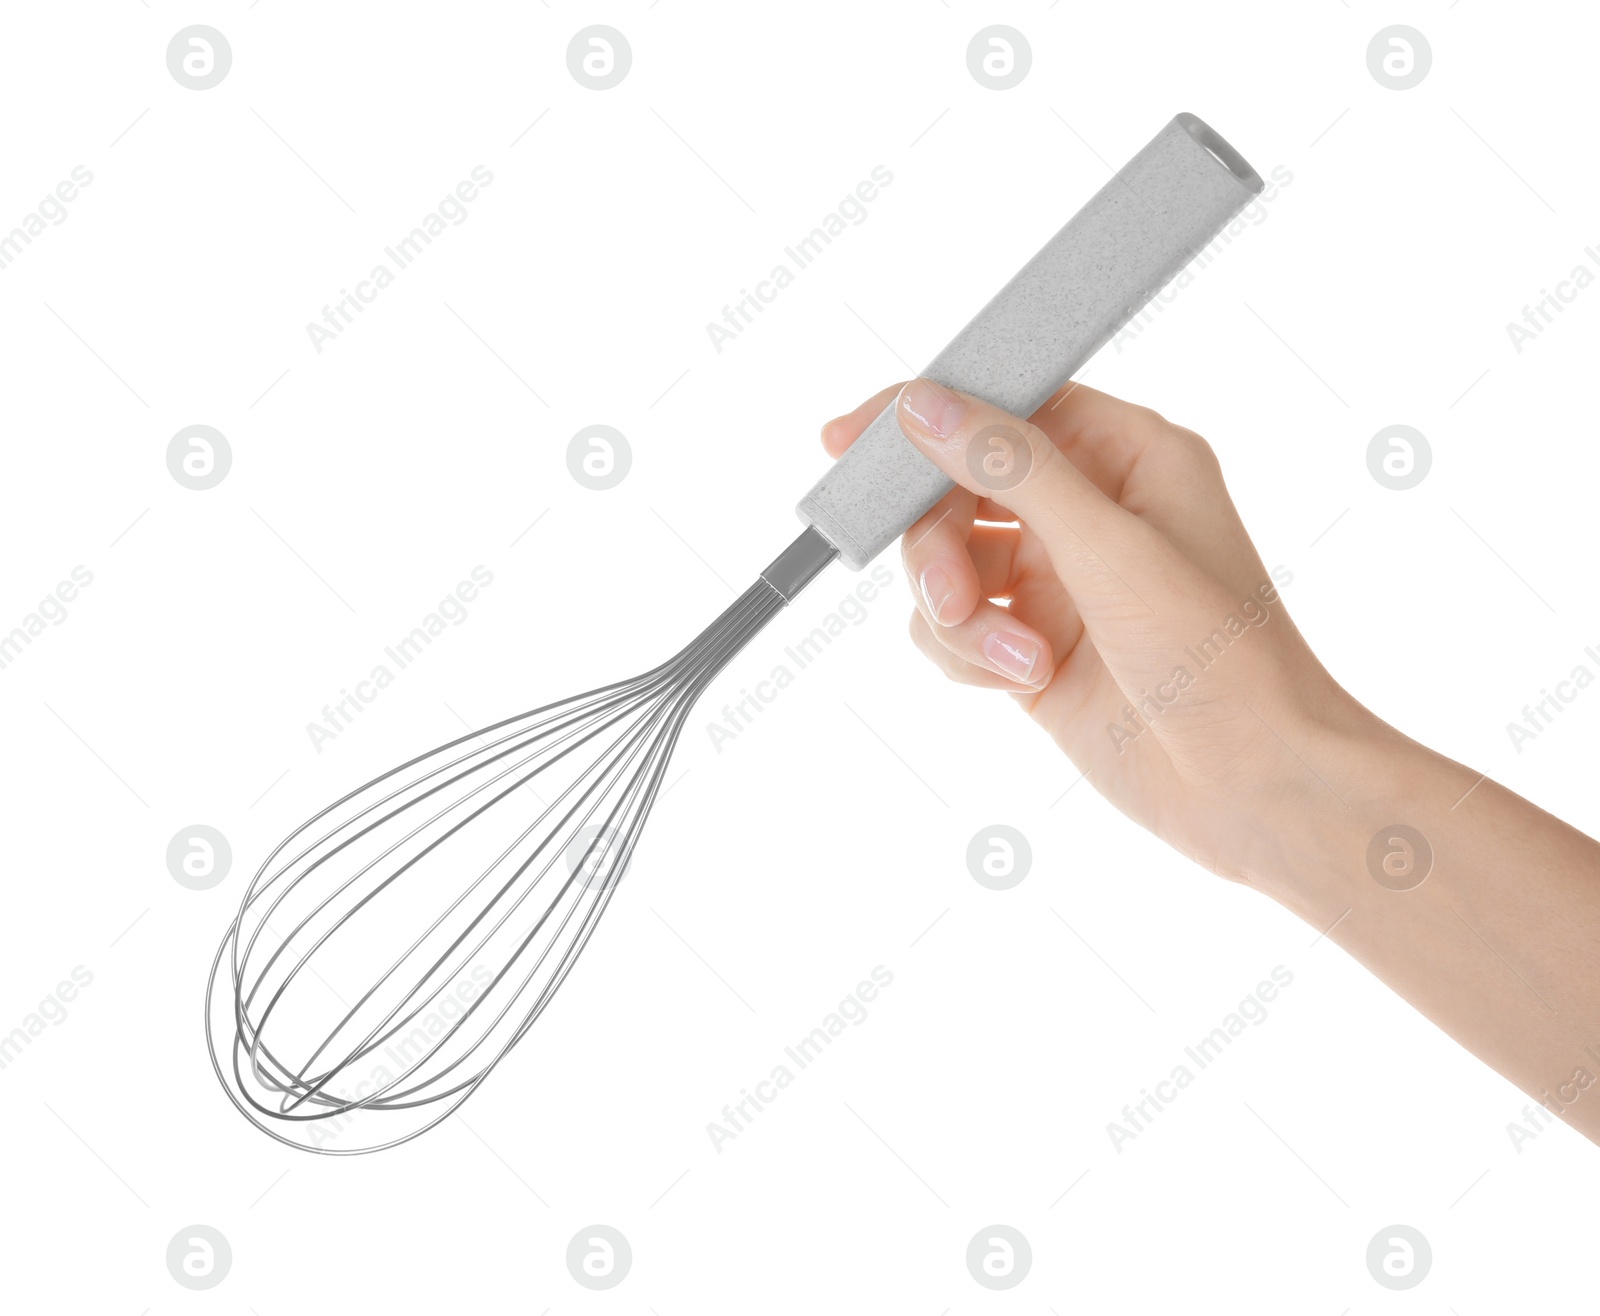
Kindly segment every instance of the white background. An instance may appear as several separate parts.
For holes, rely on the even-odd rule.
[[[1600,242],[1589,124],[1599,23],[1586,7],[1427,3],[691,5],[112,4],[8,6],[0,67],[6,145],[0,231],[83,164],[94,181],[0,276],[5,435],[0,631],[18,624],[78,564],[94,581],[0,676],[7,834],[0,1033],[17,1026],[79,964],[94,980],[0,1075],[6,1142],[2,1287],[8,1309],[88,1312],[489,1311],[982,1311],[1495,1312],[1593,1307],[1596,1148],[1562,1126],[1517,1146],[1506,1130],[1528,1102],[1293,917],[1188,865],[1103,804],[1002,697],[951,688],[910,649],[898,555],[893,588],[720,754],[705,727],[860,582],[834,567],[748,650],[694,716],[629,881],[557,1006],[455,1120],[400,1151],[356,1159],[312,1158],[261,1137],[226,1102],[205,1059],[200,1000],[211,955],[257,862],[299,820],[364,778],[472,725],[653,665],[707,622],[795,533],[790,507],[824,468],[817,425],[924,360],[1174,111],[1205,116],[1261,170],[1292,173],[1270,207],[1140,338],[1096,358],[1082,376],[1206,433],[1299,625],[1337,676],[1386,719],[1595,833],[1595,692],[1517,754],[1504,727],[1600,643],[1594,596],[1596,289],[1518,354],[1505,328]],[[720,1153],[705,1127],[878,964],[895,975],[870,1012]],[[1105,1129],[1278,964],[1295,975],[1268,1015],[1120,1153]],[[494,574],[469,613],[320,753],[305,729],[477,564]],[[894,183],[746,332],[718,354],[704,328],[880,164]],[[305,327],[479,164],[494,183],[320,355]],[[567,1240],[594,1221],[627,1234],[634,1268],[619,1288],[592,1294],[567,1274]],[[998,1221],[1032,1241],[1032,1273],[1008,1294],[979,1288],[964,1264],[968,1239]],[[1422,1286],[1392,1294],[1367,1274],[1367,1241],[1395,1222],[1421,1229],[1435,1256]],[[628,435],[634,468],[619,488],[592,493],[567,474],[567,440],[596,422]],[[191,1294],[166,1272],[168,1239],[195,1222],[221,1230],[234,1254],[221,1287]],[[1413,491],[1380,488],[1365,466],[1370,436],[1398,422],[1428,435],[1434,467]],[[186,891],[166,871],[168,840],[198,822],[230,839],[235,866],[215,890]],[[968,840],[999,822],[1031,839],[1033,870],[1010,892],[985,890],[966,871]],[[967,41],[990,22],[1024,32],[1034,63],[1015,90],[985,90],[966,70]],[[1412,91],[1380,87],[1365,64],[1373,33],[1399,21],[1426,33],[1434,67]],[[222,30],[234,62],[220,86],[193,92],[168,74],[166,44],[190,22]],[[597,93],[567,73],[567,42],[592,22],[624,32],[634,63],[620,86]],[[220,486],[195,493],[168,475],[167,442],[192,423],[223,431],[234,463]]]

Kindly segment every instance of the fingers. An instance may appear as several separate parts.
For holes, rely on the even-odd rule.
[[[882,390],[848,413],[829,421],[822,427],[821,438],[826,452],[835,459],[842,455],[871,422],[889,405],[900,391],[902,385],[896,384]]]
[[[972,529],[973,495],[957,488],[909,528],[902,538],[902,559],[919,609],[937,627],[951,626],[967,620],[980,600],[979,579],[967,546],[967,537]]]
[[[919,649],[952,680],[982,688],[1002,689],[1017,694],[1036,694],[1048,684],[1054,672],[1054,657],[1046,640],[1036,631],[1012,619],[1004,608],[985,602],[958,628],[934,628],[919,609],[911,615],[911,637]]]
[[[904,384],[896,384],[881,390],[852,411],[827,422],[822,426],[821,439],[826,452],[836,460],[853,445],[870,423],[898,396]],[[969,518],[975,513],[977,519],[993,522],[1011,522],[1017,518],[1010,510],[988,498],[977,499]],[[942,503],[933,513],[945,510]]]
[[[952,627],[967,620],[982,600],[1007,597],[1016,578],[1015,558],[1021,535],[1017,527],[973,525],[970,510],[964,514],[960,499],[970,504],[971,494],[957,489],[905,534],[902,540],[902,558],[917,606],[935,627]]]
[[[1041,540],[1056,573],[1077,603],[1086,625],[1111,624],[1137,614],[1162,611],[1165,604],[1180,612],[1189,604],[1193,576],[1199,574],[1158,531],[1122,507],[1060,452],[1042,429],[977,399],[921,378],[905,386],[898,401],[897,418],[908,439],[954,481],[976,495],[1001,497]]]
[[[1129,479],[1140,463],[1165,444],[1175,429],[1159,413],[1071,381],[1033,414],[1031,419],[1075,465],[1112,499],[1119,501]]]
[[[1155,411],[1070,383],[1031,417],[1068,459],[1108,496],[1158,529],[1180,550],[1242,596],[1266,580],[1265,569],[1229,497],[1218,459],[1201,436],[1167,421]]]
[[[1018,527],[967,526],[971,538],[963,541],[963,530],[951,516],[933,526],[919,539],[906,538],[906,567],[917,609],[914,632],[923,648],[954,679],[980,685],[1036,692],[1050,681],[1057,653],[1051,634],[991,599],[1010,596],[1019,582],[1016,567],[1022,532]]]

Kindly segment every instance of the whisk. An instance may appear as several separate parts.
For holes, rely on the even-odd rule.
[[[623,880],[688,715],[702,692],[761,629],[836,557],[858,571],[953,487],[900,433],[891,403],[798,506],[805,529],[722,614],[668,661],[640,675],[514,716],[439,746],[367,782],[307,820],[269,854],[247,889],[213,961],[205,1002],[208,1043],[216,1074],[240,1112],[281,1142],[330,1155],[374,1151],[409,1141],[452,1115],[526,1035],[573,970]],[[1085,205],[922,373],[1023,416],[1031,413],[1215,237],[1263,187],[1250,165],[1200,119],[1180,113]]]

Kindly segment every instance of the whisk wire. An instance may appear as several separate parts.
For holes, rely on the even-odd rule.
[[[793,548],[675,656],[642,674],[522,713],[446,742],[370,780],[311,817],[275,847],[254,876],[214,958],[205,1004],[212,1066],[236,1106],[275,1139],[328,1154],[355,1154],[407,1142],[446,1118],[486,1079],[544,1012],[588,945],[630,865],[690,711],[707,686],[807,581]],[[404,947],[381,955],[352,1005],[329,981],[348,975],[365,939]],[[350,1119],[363,1112],[384,1116],[385,1131],[356,1145],[342,1140]],[[529,822],[518,817],[513,803],[527,788],[541,806]],[[549,777],[558,783],[548,802],[533,784]],[[812,547],[813,575],[833,554]],[[340,1002],[333,1012],[318,1004],[322,990]],[[476,848],[485,853],[470,869],[461,861]],[[550,873],[564,857],[569,871],[558,880]],[[416,1112],[390,1134],[389,1120]]]

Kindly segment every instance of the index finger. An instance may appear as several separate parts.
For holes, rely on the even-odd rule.
[[[1177,431],[1157,411],[1126,401],[1071,380],[1032,414],[1029,420],[1107,496],[1118,501],[1138,463]]]
[[[904,383],[887,387],[863,402],[850,412],[826,422],[821,429],[822,444],[830,456],[836,459],[842,456],[878,415],[896,399]],[[976,500],[966,519],[969,526],[972,519],[1000,523],[1012,523],[1017,519],[1011,511],[988,497]],[[942,503],[932,511],[936,513],[946,510]]]
[[[821,437],[824,448],[830,457],[837,459],[844,453],[866,428],[897,396],[905,380],[881,390],[853,410],[826,423],[822,426]]]

